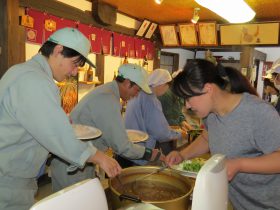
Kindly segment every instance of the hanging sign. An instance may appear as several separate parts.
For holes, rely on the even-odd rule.
[[[113,33],[113,55],[116,56],[121,56],[120,52],[122,47],[121,44],[122,40],[121,39],[121,35],[117,33]]]
[[[75,28],[76,28],[76,22],[72,20],[66,19],[51,15],[47,14],[45,14],[45,24],[44,37],[43,35],[44,41],[47,41],[50,35],[56,31],[62,28],[68,27]]]
[[[110,54],[110,45],[111,41],[112,33],[111,31],[106,31],[108,30],[101,29],[101,40],[102,50],[103,54],[107,55]]]
[[[115,33],[113,33],[113,53],[116,57],[117,56],[121,57],[128,56],[128,51],[127,36],[121,34]]]
[[[32,18],[33,20],[33,27],[31,27],[25,26],[26,32],[26,41],[31,42],[37,44],[42,44],[43,42],[43,33],[44,23],[45,17],[43,13],[32,9],[26,9],[26,13],[29,17],[28,19]]]
[[[34,18],[30,17],[32,16],[27,15],[23,15],[21,16],[21,20],[20,24],[23,26],[31,28],[34,28]]]
[[[135,50],[134,41],[134,37],[126,36],[127,52],[128,57],[133,58],[135,58]]]
[[[146,54],[147,60],[153,60],[155,52],[154,46],[152,42],[150,41],[146,41]]]
[[[56,30],[56,22],[54,20],[50,19],[46,19],[45,22],[45,29],[48,31],[52,32]]]
[[[101,30],[98,28],[88,25],[83,24],[79,24],[78,27],[78,28],[89,40],[91,44],[91,52],[98,54],[102,53],[101,52]]]
[[[37,34],[37,30],[31,29],[32,28],[27,28],[26,31],[26,35],[27,41],[34,42],[36,43]]]
[[[279,22],[270,22],[272,23],[267,22],[267,23],[242,24],[222,25],[220,25],[220,33],[221,45],[267,45],[272,44],[270,45],[275,45],[279,44]],[[236,34],[233,37],[232,34]]]

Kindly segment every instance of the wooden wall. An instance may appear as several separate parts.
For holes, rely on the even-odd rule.
[[[0,42],[1,51],[0,56],[0,78],[6,72],[9,67],[17,63],[25,61],[25,50],[24,28],[18,25],[19,19],[19,14],[23,12],[19,7],[19,0],[1,0],[0,3]]]

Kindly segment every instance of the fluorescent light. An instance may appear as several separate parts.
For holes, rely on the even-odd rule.
[[[80,10],[85,11],[91,11],[92,9],[92,2],[88,1],[77,1],[61,0],[56,0],[63,3],[74,7]]]
[[[199,14],[200,8],[194,8],[193,18],[191,20],[192,23],[196,24],[198,21],[200,17],[199,18]]]
[[[247,22],[253,19],[256,13],[247,5],[247,3],[242,0],[195,0],[197,3],[206,8],[214,12],[225,19],[231,23],[242,23]]]
[[[196,24],[198,22],[199,18],[199,16],[194,16],[191,20],[192,23]]]
[[[154,1],[158,4],[161,4],[163,0],[156,0]]]

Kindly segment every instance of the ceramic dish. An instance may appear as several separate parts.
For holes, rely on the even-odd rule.
[[[85,125],[77,124],[72,124],[72,126],[76,135],[77,138],[81,140],[87,140],[96,138],[101,136],[102,132],[98,129],[94,127]]]
[[[191,170],[188,170],[184,169],[184,164],[190,165],[190,166],[195,163],[198,163],[200,168],[202,167],[206,160],[202,158],[194,158],[196,159],[189,160],[185,160],[181,163],[180,164],[171,166],[171,168],[177,171],[181,174],[188,177],[196,178],[196,177],[198,173],[199,169],[195,171]]]
[[[131,142],[136,143],[146,141],[148,138],[148,134],[142,131],[130,129],[125,130],[127,131],[128,137]]]

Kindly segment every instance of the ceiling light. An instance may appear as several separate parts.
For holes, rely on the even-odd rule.
[[[163,0],[155,0],[155,3],[160,4],[161,4]]]
[[[247,5],[247,3],[242,0],[195,0],[197,3],[206,8],[214,12],[225,19],[231,23],[242,23],[247,22],[253,19],[256,13]]]
[[[199,14],[200,8],[194,8],[193,17],[191,20],[192,23],[196,24],[198,22],[199,18]]]

